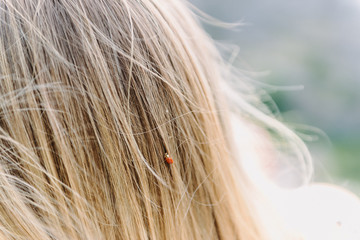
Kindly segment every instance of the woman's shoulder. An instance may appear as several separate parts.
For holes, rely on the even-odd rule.
[[[317,240],[321,239],[332,240],[360,240],[360,200],[356,195],[345,189],[334,185],[318,183],[287,192],[282,206],[280,207],[289,226],[302,234],[305,240]]]

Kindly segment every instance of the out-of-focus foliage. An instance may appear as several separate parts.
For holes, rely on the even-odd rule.
[[[257,72],[270,71],[266,76],[254,78],[262,82],[277,85],[303,85],[304,89],[300,91],[274,91],[270,93],[282,113],[285,122],[306,124],[323,130],[329,139],[319,134],[319,140],[307,142],[314,157],[317,180],[329,181],[355,189],[356,182],[360,182],[360,50],[360,0],[303,0],[299,1],[285,0],[194,0],[190,1],[201,10],[218,19],[228,22],[242,21],[246,24],[234,31],[206,25],[205,29],[217,40],[238,45],[240,47],[239,56],[242,61],[236,64],[244,70]]]

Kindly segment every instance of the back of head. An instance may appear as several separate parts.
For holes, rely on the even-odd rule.
[[[262,235],[252,210],[246,180],[235,163],[229,145],[225,108],[217,91],[221,80],[220,59],[211,41],[199,27],[192,14],[181,1],[123,0],[5,0],[0,2],[0,199],[0,236],[5,239],[244,239],[262,239]],[[167,164],[163,157],[168,152],[175,161],[172,165]]]

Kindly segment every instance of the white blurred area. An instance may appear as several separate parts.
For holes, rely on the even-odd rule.
[[[311,183],[296,187],[285,187],[301,181],[302,174],[291,171],[282,178],[276,178],[276,174],[281,174],[281,170],[277,169],[271,169],[273,165],[268,163],[276,160],[277,155],[267,138],[268,136],[265,131],[258,127],[242,121],[237,117],[234,114],[231,119],[237,158],[249,178],[261,191],[257,196],[256,205],[257,205],[265,227],[273,240],[282,239],[307,240],[360,240],[360,200],[356,195],[345,189],[334,185],[322,183]]]
[[[360,201],[355,195],[348,191],[333,185],[323,184],[313,184],[311,185],[302,187],[297,189],[289,190],[280,190],[272,193],[272,205],[275,212],[280,213],[279,217],[288,232],[288,236],[300,237],[288,239],[314,240],[360,240]],[[274,219],[264,217],[265,222],[273,223]],[[276,230],[274,234],[279,234]]]
[[[302,233],[304,240],[318,240],[322,239],[331,240],[360,240],[360,201],[355,195],[343,189],[333,185],[321,184],[314,184],[309,186],[303,187],[289,192],[285,192],[276,199],[277,203],[277,207],[285,218],[288,225],[293,229]]]
[[[215,18],[227,22],[237,22],[241,21],[244,25],[233,30],[225,29],[204,24],[205,29],[217,40],[221,43],[238,46],[238,59],[233,65],[250,74],[251,78],[258,82],[278,86],[304,86],[304,90],[292,91],[281,91],[274,88],[265,88],[273,98],[281,113],[282,120],[299,132],[308,146],[313,158],[315,169],[314,180],[339,185],[360,194],[360,66],[360,0],[235,0],[190,0],[196,7]],[[266,75],[258,74],[265,72],[270,73]]]

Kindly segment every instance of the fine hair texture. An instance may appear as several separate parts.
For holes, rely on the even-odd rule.
[[[200,27],[193,14],[181,0],[1,0],[0,5],[0,233],[1,239],[197,239],[232,239],[253,240],[267,239],[255,212],[252,200],[253,188],[232,151],[226,104],[219,91],[224,77],[221,70],[222,60],[213,43]],[[170,165],[163,159],[166,151],[175,162]]]

